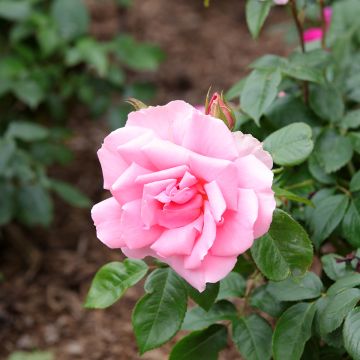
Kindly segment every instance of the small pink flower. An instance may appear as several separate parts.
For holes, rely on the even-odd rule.
[[[289,0],[274,0],[274,3],[278,5],[286,5],[287,4]]]
[[[322,28],[316,27],[314,28],[310,28],[304,31],[303,37],[305,42],[307,43],[315,41],[321,41],[323,37],[323,32]],[[327,32],[329,28],[331,23],[332,11],[331,7],[326,7],[324,10],[324,14],[326,25],[326,30]]]
[[[96,226],[98,238],[110,248],[121,248],[124,254],[132,258],[155,257],[166,263],[199,291],[203,291],[207,283],[215,283],[225,277],[234,267],[238,255],[243,253],[252,246],[254,240],[268,231],[275,206],[274,194],[271,188],[273,179],[271,156],[263,150],[261,143],[251,136],[238,132],[232,133],[221,120],[202,113],[183,101],[174,101],[164,106],[151,107],[130,113],[126,126],[115,131],[106,137],[98,154],[103,173],[105,189],[109,189],[113,196],[93,206],[92,217]]]

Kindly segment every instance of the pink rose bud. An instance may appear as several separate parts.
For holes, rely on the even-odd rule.
[[[227,104],[222,95],[219,95],[216,91],[211,97],[210,101],[206,100],[205,110],[205,114],[213,116],[213,117],[221,119],[228,127],[231,130],[235,127],[235,117],[232,110],[228,104]]]
[[[230,131],[223,121],[204,114],[183,101],[173,101],[166,105],[146,108],[130,113],[125,127],[115,130],[106,137],[98,154],[104,176],[104,188],[109,190],[111,197],[93,206],[92,217],[96,226],[98,238],[111,249],[120,248],[125,255],[132,258],[154,257],[167,264],[197,290],[204,291],[207,283],[216,283],[229,274],[237,263],[237,257],[245,252],[252,246],[255,239],[260,237],[268,231],[276,204],[272,187],[273,178],[271,157],[259,141],[250,135]]]

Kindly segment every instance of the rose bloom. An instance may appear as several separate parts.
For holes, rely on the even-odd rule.
[[[125,255],[132,258],[154,257],[167,264],[196,289],[203,291],[208,283],[215,283],[223,278],[233,269],[238,256],[250,248],[254,240],[268,231],[275,206],[274,194],[271,188],[273,179],[271,156],[263,150],[261,143],[250,135],[245,135],[240,132],[232,133],[221,120],[205,114],[183,101],[174,101],[164,106],[151,107],[130,113],[126,125],[107,136],[98,154],[104,176],[104,188],[110,190],[112,197],[93,206],[92,217],[96,226],[98,238],[110,248],[120,248]]]

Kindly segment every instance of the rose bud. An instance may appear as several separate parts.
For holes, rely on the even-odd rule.
[[[205,114],[213,116],[213,117],[221,119],[228,127],[231,130],[235,127],[235,116],[230,106],[226,102],[223,97],[223,95],[219,95],[216,91],[212,96],[210,100],[206,99],[205,110]]]

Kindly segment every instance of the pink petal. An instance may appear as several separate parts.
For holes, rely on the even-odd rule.
[[[140,166],[133,162],[120,176],[115,182],[110,189],[112,194],[117,200],[121,204],[134,200],[142,198],[143,186],[139,185],[135,182],[138,176],[150,173],[150,170],[144,168]]]
[[[167,257],[175,255],[190,255],[193,248],[194,243],[197,236],[202,227],[203,220],[201,216],[194,222],[182,227],[166,230],[162,234],[158,240],[151,245],[151,249],[152,249],[161,257]]]
[[[117,147],[117,151],[125,161],[129,164],[135,162],[141,166],[150,169],[154,170],[151,162],[148,161],[146,157],[144,157],[142,152],[142,148],[152,141],[154,138],[153,133],[147,132],[128,142]]]
[[[163,231],[161,227],[156,225],[151,227],[147,229],[143,223],[141,217],[141,200],[134,200],[136,201],[129,202],[122,206],[123,212],[121,218],[121,225],[123,233],[123,237],[125,241],[126,245],[129,249],[135,249],[144,247],[148,246],[158,239],[162,232]]]
[[[179,188],[182,189],[186,187],[190,187],[194,185],[198,182],[198,179],[187,171],[186,171],[179,183]]]
[[[272,187],[273,175],[272,171],[253,155],[248,155],[238,159],[235,162],[238,172],[238,187],[242,188],[258,190],[270,189]]]
[[[189,164],[191,173],[199,179],[202,179],[207,182],[216,181],[225,200],[227,208],[237,210],[237,168],[234,163],[227,160],[216,159],[207,157],[193,153],[191,152]]]
[[[210,157],[231,160],[235,159],[237,155],[236,147],[231,132],[224,123],[224,122],[211,116],[202,113],[194,109],[191,117],[181,118],[176,118],[174,125],[175,142],[196,153]]]
[[[194,108],[189,104],[183,101],[173,101],[163,106],[149,107],[129,114],[126,127],[130,127],[137,126],[153,130],[161,139],[174,141],[174,123],[177,121],[185,121],[186,118],[191,116]]]
[[[139,176],[136,180],[136,183],[141,184],[145,184],[162,180],[171,179],[176,179],[180,178],[185,174],[188,169],[188,166],[184,165],[174,167],[163,170],[152,172],[151,173]]]
[[[107,136],[104,140],[104,142],[101,148],[98,152],[98,155],[102,169],[103,173],[104,181],[104,188],[108,190],[111,186],[121,174],[128,166],[129,164],[121,157],[117,151],[117,147],[137,137],[142,134],[150,132],[148,130],[136,127],[132,127],[134,128],[128,129],[122,128],[114,131]]]
[[[273,161],[271,155],[266,151],[262,148],[262,143],[255,138],[249,134],[244,134],[237,130],[233,135],[236,145],[239,157],[243,157],[251,154],[255,156],[259,160],[265,164],[271,170],[273,166]],[[279,95],[280,97],[280,92]]]
[[[314,41],[321,40],[323,35],[323,32],[321,28],[310,28],[306,30],[305,30],[303,34],[304,41],[306,42],[310,42]]]
[[[222,220],[222,216],[226,209],[226,203],[221,191],[216,181],[211,182],[204,185],[204,188],[208,197],[209,202],[212,214],[216,222],[220,222]]]
[[[202,268],[204,272],[205,277],[205,281],[209,283],[215,283],[221,280],[227,276],[231,272],[235,265],[237,261],[237,257],[229,257],[207,255],[202,264]]]
[[[172,228],[184,226],[192,222],[200,216],[201,212],[201,208],[203,203],[203,199],[201,195],[195,195],[191,200],[184,204],[171,203],[164,205],[163,209],[159,214],[157,220],[159,225],[170,229]]]
[[[122,228],[120,222],[122,211],[121,207],[113,197],[112,197],[105,200],[94,205],[91,211],[91,215],[97,230],[97,236],[104,244],[110,248],[119,248],[125,245],[122,234]]]
[[[270,189],[268,189],[257,193],[258,200],[259,206],[258,217],[255,223],[254,228],[254,233],[255,239],[263,235],[268,232],[272,219],[273,213],[276,207],[276,202],[274,196],[274,192]]]
[[[215,240],[216,234],[216,224],[212,215],[211,212],[209,203],[206,201],[204,205],[204,225],[201,234],[197,240],[192,251],[190,256],[185,257],[184,264],[185,269],[192,269],[200,267],[202,261],[208,253],[209,250],[212,246]]]
[[[217,227],[217,233],[215,242],[211,249],[211,254],[219,256],[237,256],[247,250],[252,246],[254,238],[253,227],[258,215],[258,202],[257,197],[254,191],[249,189],[238,189],[238,211],[227,211],[224,215],[224,221],[222,225]]]

